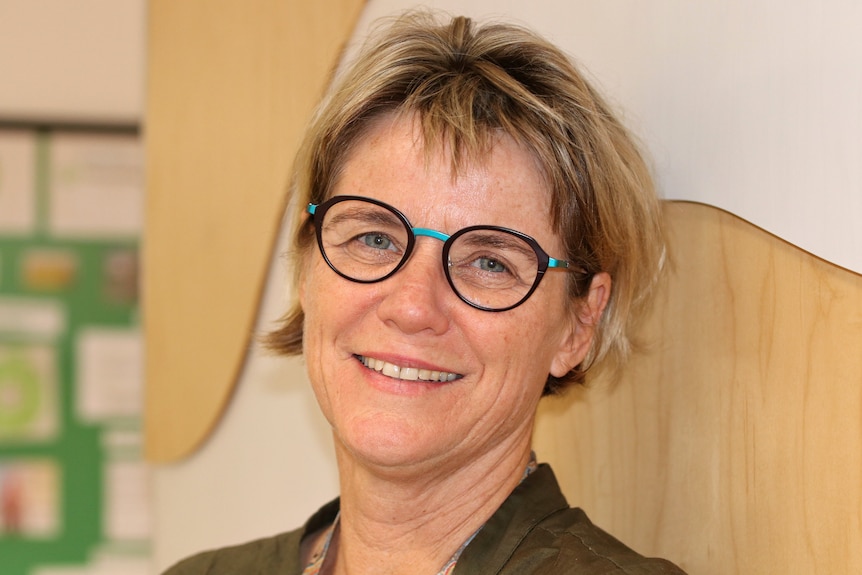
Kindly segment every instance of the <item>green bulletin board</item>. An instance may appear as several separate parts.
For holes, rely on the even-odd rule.
[[[142,214],[143,188],[142,146],[135,127],[0,126],[0,574],[7,575],[145,575],[149,574],[150,531],[147,472],[141,456],[142,350],[138,318],[138,243]]]

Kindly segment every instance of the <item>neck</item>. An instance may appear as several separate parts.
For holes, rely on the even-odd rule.
[[[530,441],[528,436],[516,445],[504,445],[473,460],[445,465],[439,462],[408,468],[379,467],[359,460],[335,439],[341,482],[341,519],[337,540],[327,559],[336,568],[327,572],[340,574],[383,573],[436,574],[469,537],[477,531],[498,508],[520,481],[530,457]]]

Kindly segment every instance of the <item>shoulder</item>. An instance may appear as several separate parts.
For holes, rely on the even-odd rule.
[[[679,575],[683,573],[678,567],[665,560],[644,557],[593,524],[582,510],[570,508],[549,466],[542,465],[519,485],[479,532],[459,559],[455,573],[484,573],[521,575],[550,573],[559,574],[576,573],[580,575]]]
[[[537,524],[525,537],[513,554],[502,573],[523,573],[521,565],[536,564],[535,569],[527,572],[564,574],[569,573],[585,574],[589,573],[639,575],[680,575],[684,572],[667,560],[644,557],[592,523],[582,510],[569,508],[550,515]]]
[[[182,560],[166,571],[163,575],[230,575],[242,573],[266,575],[298,574],[300,541],[304,530],[299,529],[271,537],[256,540],[239,545],[203,552]]]

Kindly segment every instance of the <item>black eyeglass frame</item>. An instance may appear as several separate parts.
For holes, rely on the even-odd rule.
[[[557,269],[570,272],[584,272],[571,266],[570,262],[550,257],[532,237],[516,230],[500,226],[488,225],[476,225],[463,228],[450,235],[431,229],[414,227],[403,213],[396,208],[377,199],[354,195],[337,195],[319,204],[309,203],[305,210],[310,214],[314,225],[319,251],[329,267],[339,276],[355,283],[366,284],[378,283],[387,279],[399,271],[409,260],[416,242],[416,236],[425,236],[434,238],[443,242],[442,261],[445,276],[453,292],[465,303],[476,309],[491,312],[501,312],[510,310],[522,304],[534,293],[548,269]],[[536,276],[532,285],[520,300],[503,308],[490,308],[471,301],[459,292],[450,274],[449,251],[455,240],[463,234],[477,230],[484,230],[502,232],[512,235],[526,242],[536,254],[538,267]],[[407,231],[407,244],[400,262],[390,271],[379,278],[367,280],[359,279],[347,275],[339,270],[330,260],[325,251],[322,235],[322,223],[327,211],[335,205],[345,201],[360,201],[374,204],[395,214]]]

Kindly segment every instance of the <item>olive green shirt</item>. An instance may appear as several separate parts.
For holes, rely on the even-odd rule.
[[[570,508],[561,491],[550,466],[543,464],[518,486],[478,533],[459,558],[453,575],[600,574],[626,574],[630,575],[683,574],[680,569],[668,561],[643,557],[591,523],[582,510]],[[304,566],[300,564],[300,543],[305,533],[312,533],[333,523],[339,508],[339,500],[334,500],[319,510],[301,529],[237,546],[202,553],[182,561],[167,571],[164,575],[301,575]]]

